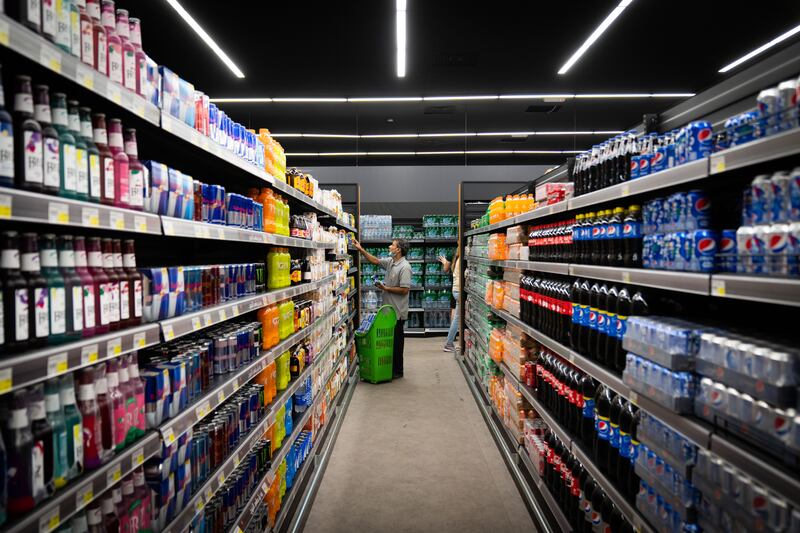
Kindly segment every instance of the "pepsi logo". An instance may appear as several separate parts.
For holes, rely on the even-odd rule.
[[[706,142],[710,140],[713,134],[711,128],[703,128],[698,131],[696,136],[698,141],[702,142]]]
[[[608,422],[602,420],[598,420],[598,432],[600,433],[608,431]]]
[[[638,166],[637,162],[632,160],[630,164],[630,168],[632,172],[633,171],[636,170]]]
[[[601,524],[601,519],[600,514],[594,511],[592,511],[591,516],[591,521],[593,525],[598,526]]]
[[[665,154],[662,152],[656,152],[652,160],[652,165],[661,164],[665,158]]]
[[[644,157],[643,156],[640,160],[640,169],[646,168],[648,167],[650,162],[648,158]]]
[[[592,230],[592,236],[595,237],[600,235],[600,228],[596,227],[593,227]]]
[[[597,316],[595,312],[590,311],[589,316],[590,323],[591,321],[595,321],[597,320]]]
[[[723,399],[724,399],[723,395],[718,391],[715,390],[711,392],[711,400],[714,405],[719,405],[723,403]]]
[[[787,246],[787,236],[784,232],[780,234],[774,234],[769,237],[769,248],[772,253],[781,252],[785,250]]]
[[[694,208],[695,212],[702,212],[707,211],[710,207],[710,202],[706,197],[702,197],[695,200],[694,204]]]
[[[758,495],[752,498],[751,505],[752,510],[758,514],[762,515],[766,515],[768,513],[769,503],[765,496]]]
[[[697,244],[697,249],[698,253],[705,254],[713,253],[716,247],[716,242],[714,238],[704,237],[699,240]]]
[[[625,223],[624,225],[623,223],[623,227],[622,231],[624,235],[629,235],[633,233],[633,225],[629,223]]]
[[[791,428],[791,424],[789,419],[784,417],[776,417],[774,421],[774,429],[775,433],[779,436],[784,436],[788,434]]]
[[[736,241],[728,237],[722,237],[720,244],[720,252],[732,252],[736,246]]]

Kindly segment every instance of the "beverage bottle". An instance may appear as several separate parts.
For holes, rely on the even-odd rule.
[[[625,403],[622,397],[617,394],[612,402],[610,412],[610,425],[609,448],[607,461],[609,478],[619,484],[625,481],[617,478],[620,459],[620,430],[619,432],[621,414],[624,408]]]
[[[33,439],[32,461],[33,471],[33,492],[34,500],[38,503],[51,495],[54,490],[53,474],[55,461],[54,454],[54,439],[52,427],[47,421],[43,388],[41,383],[31,388],[28,394],[28,416],[30,420]]]
[[[607,527],[603,515],[603,511],[608,505],[608,500],[602,488],[598,486],[593,492],[592,499],[591,522],[593,526],[593,531],[600,532],[610,531]]]
[[[68,462],[67,455],[68,451],[67,440],[67,429],[64,414],[61,407],[59,387],[57,381],[52,379],[45,383],[45,407],[47,420],[52,429],[53,435],[53,477],[55,489],[58,489],[66,485],[67,481],[68,467]]]
[[[107,333],[110,329],[112,318],[112,288],[110,279],[104,267],[103,254],[101,248],[100,238],[96,237],[91,237],[88,241],[88,272],[92,276],[94,284],[93,292],[95,296],[94,303],[94,307],[96,310],[95,333],[100,334]],[[86,297],[86,292],[84,288],[84,294]]]
[[[57,344],[62,343],[74,336],[74,331],[67,331],[67,313],[72,311],[67,309],[66,293],[64,280],[58,268],[58,256],[55,245],[55,234],[44,234],[39,239],[41,274],[47,285],[49,305],[49,334],[47,338],[48,344]]]
[[[600,506],[600,518],[601,522],[598,530],[602,532],[609,531],[613,531],[610,527],[610,522],[614,509],[614,505],[611,499],[602,491],[602,500]]]
[[[80,134],[80,121],[78,107],[78,102],[74,100],[70,100],[64,105],[67,105],[66,115],[67,127],[69,132],[74,140],[75,155],[74,160],[75,171],[77,187],[77,197],[82,200],[89,201],[99,201],[99,190],[97,191],[98,197],[92,196],[90,188],[90,179],[88,154],[86,144]],[[60,106],[62,93],[58,93],[55,95],[55,102]],[[55,111],[61,107],[54,107],[54,113],[59,114]]]
[[[15,138],[15,179],[16,187],[42,193],[44,180],[43,171],[43,153],[42,130],[40,125],[34,118],[34,105],[30,76],[15,76],[15,89],[13,121],[13,128],[16,133]]]
[[[571,406],[570,432],[574,435],[579,435],[581,430],[582,421],[583,399],[581,388],[582,374],[574,369],[572,369],[570,379],[570,408]]]
[[[639,205],[631,205],[628,210],[623,220],[622,229],[622,265],[626,267],[641,267],[642,259],[642,228],[641,209]]]
[[[41,0],[41,34],[47,39],[52,42],[55,42],[55,38],[57,29],[57,22],[55,4],[54,0]]]
[[[109,141],[108,134],[106,127],[105,115],[101,113],[96,113],[92,115],[93,133],[93,140],[98,149],[101,174],[101,203],[109,205],[115,205],[117,196],[116,189],[117,181],[115,178],[115,159],[108,145]]]
[[[89,15],[86,0],[74,0],[74,4],[78,11],[78,18],[77,22],[78,30],[78,42],[76,43],[74,12],[73,10],[72,15],[73,19],[71,20],[72,32],[72,41],[73,53],[75,53],[77,48],[77,54],[80,58],[81,62],[89,66],[94,66],[95,49],[94,45],[93,28],[93,23],[92,19]]]
[[[80,371],[78,375],[78,407],[81,413],[83,434],[83,465],[86,470],[94,470],[100,467],[103,461],[102,454],[102,424],[97,402],[96,384],[94,380],[94,370],[90,368]]]
[[[108,134],[109,148],[112,154],[114,163],[115,191],[115,201],[114,205],[118,207],[130,207],[130,173],[129,160],[124,150],[124,146],[121,121],[118,119],[110,119],[108,126]]]
[[[150,513],[151,505],[151,493],[146,484],[145,477],[144,468],[141,466],[135,470],[133,476],[134,492],[135,500],[139,503],[140,515],[139,530],[149,531],[151,527]]]
[[[13,119],[6,109],[4,91],[2,87],[2,80],[0,77],[0,186],[13,187],[15,182],[14,149],[14,132]]]
[[[120,359],[119,372],[119,389],[125,401],[125,420],[124,427],[127,431],[126,436],[126,445],[132,442],[135,438],[135,427],[133,423],[135,418],[138,418],[138,408],[135,395],[135,389],[130,378],[130,356],[124,356]]]
[[[121,328],[120,321],[121,310],[120,301],[120,276],[114,267],[113,244],[111,238],[102,238],[102,258],[104,271],[108,279],[107,285],[109,308],[109,327],[112,332]]]
[[[605,339],[598,348],[598,352],[602,354],[602,362],[608,367],[613,368],[614,362],[614,356],[612,351],[616,332],[616,326],[618,306],[617,307],[618,291],[615,286],[608,287],[608,293],[604,304],[605,324]]]
[[[99,72],[105,76],[108,76],[108,34],[106,28],[102,25],[100,0],[86,0],[86,10],[91,20],[92,34],[92,47],[93,51],[92,66]]]
[[[645,298],[641,291],[634,292],[631,302],[631,316],[645,316],[649,314],[649,307]]]
[[[54,43],[66,53],[71,53],[71,38],[70,11],[71,1],[54,2],[55,6],[56,29]]]
[[[617,466],[616,477],[623,489],[623,493],[630,499],[634,498],[638,488],[638,476],[634,484],[629,478],[636,477],[634,470],[634,459],[633,442],[635,439],[635,431],[638,418],[636,409],[630,402],[626,402],[624,408],[621,412],[619,426],[619,453],[620,457]]]
[[[136,49],[130,39],[130,29],[129,14],[128,10],[122,9],[116,9],[116,33],[120,39],[122,44],[122,71],[123,85],[131,91],[136,92]]]
[[[108,389],[108,382],[106,376],[106,367],[103,363],[92,368],[94,372],[94,385],[96,397],[97,408],[101,431],[99,446],[98,446],[101,459],[104,462],[108,461],[113,453],[115,440],[114,431],[114,416],[112,403],[109,396]]]
[[[129,377],[130,394],[134,400],[135,407],[131,410],[133,415],[129,432],[132,433],[132,441],[137,439],[144,435],[146,428],[145,397],[145,391],[144,382],[140,379],[140,375],[137,358],[134,354],[128,354],[124,359],[126,360]]]
[[[15,391],[12,396],[10,403],[10,412],[3,436],[3,440],[7,445],[8,474],[7,482],[8,498],[7,505],[9,514],[19,516],[33,509],[35,504],[34,495],[34,484],[43,481],[43,470],[39,469],[39,478],[35,477],[33,460],[34,454],[34,439],[29,423],[27,408],[27,394],[23,391]]]
[[[610,339],[610,344],[608,352],[610,356],[613,360],[613,364],[608,364],[621,373],[625,366],[625,358],[626,352],[622,346],[622,342],[627,328],[627,321],[632,311],[632,301],[627,288],[622,286],[619,291],[617,297],[617,312],[614,327],[615,333]]]
[[[600,292],[600,285],[596,282],[594,282],[589,291],[590,297],[589,299],[590,303],[588,327],[588,340],[585,354],[594,359],[597,360],[598,356],[594,350],[597,345],[598,327],[598,319]]]
[[[103,515],[101,505],[99,502],[95,502],[87,508],[87,515],[88,533],[114,533],[107,530],[104,525]]]
[[[120,38],[116,33],[116,29],[115,6],[113,0],[102,0],[101,5],[101,23],[106,32],[107,37],[108,65],[107,65],[109,79],[123,86],[123,71],[122,42]]]
[[[10,231],[0,234],[0,283],[2,283],[2,297],[3,325],[5,340],[4,347],[9,350],[21,350],[27,348],[31,340],[30,331],[29,312],[30,292],[26,281],[21,272],[20,267],[19,238],[16,232]]]
[[[83,427],[81,414],[76,404],[75,393],[75,387],[72,374],[68,374],[59,379],[59,386],[60,402],[63,408],[67,435],[67,479],[73,479],[83,472]]]
[[[544,467],[543,479],[550,492],[552,492],[552,481],[553,477],[552,466],[553,462],[552,461],[553,449],[555,445],[555,438],[548,428],[545,433],[544,438],[544,442],[546,450],[546,461]]]
[[[111,489],[112,500],[115,506],[116,514],[120,523],[119,532],[123,533],[130,530],[130,517],[127,510],[124,505],[121,485],[117,484]]]
[[[109,490],[104,496],[102,501],[103,525],[106,531],[110,533],[117,532],[121,532],[119,519],[116,513],[116,508],[114,503],[113,496]]]
[[[60,163],[60,145],[59,134],[52,124],[52,116],[49,98],[48,85],[35,85],[34,90],[34,117],[41,127],[43,147],[43,182],[44,192],[52,194],[59,194],[61,190]]]
[[[62,93],[54,93],[52,110],[53,126],[58,135],[59,141],[59,150],[58,154],[59,164],[58,170],[61,195],[67,197],[82,200],[88,200],[88,183],[84,182],[79,186],[78,179],[76,145],[75,138],[69,129],[66,102],[66,95]],[[48,152],[47,137],[45,135],[45,163],[47,166]],[[47,183],[47,167],[45,173],[45,180]]]
[[[585,512],[585,508],[587,504],[585,497],[588,485],[591,478],[587,470],[579,463],[578,468],[579,472],[578,483],[578,508],[576,509],[575,522],[573,526],[578,533],[585,533],[588,522],[584,519]]]
[[[139,18],[131,17],[129,19],[130,39],[135,48],[136,82],[136,91],[140,96],[147,97],[146,91],[147,79],[147,59],[142,47],[141,26],[141,22]]]
[[[129,300],[128,307],[130,310],[129,326],[135,326],[140,324],[142,319],[143,291],[142,276],[136,267],[135,244],[133,239],[126,239],[123,244],[122,266],[128,279],[128,296]]]
[[[96,306],[96,293],[97,287],[94,279],[87,268],[87,256],[84,236],[76,236],[72,241],[72,245],[74,249],[74,257],[75,271],[80,279],[83,315],[83,338],[90,337],[94,335],[99,316],[98,317],[99,310]]]
[[[621,240],[622,236],[622,221],[624,209],[620,207],[616,207],[612,212],[611,216],[608,221],[607,229],[606,233],[607,247],[606,264],[610,266],[621,266],[623,253]]]
[[[578,335],[578,352],[586,354],[589,344],[589,340],[591,312],[591,305],[590,286],[588,280],[582,280],[580,286],[580,290],[578,294],[578,298],[581,308],[581,326]]]
[[[128,514],[129,524],[129,531],[139,531],[141,522],[141,505],[137,505],[134,486],[131,476],[126,476],[121,483],[122,487],[123,505]]]
[[[609,446],[610,432],[610,414],[612,399],[610,390],[606,386],[601,386],[597,395],[595,413],[595,432],[593,449],[595,462],[604,472],[607,471],[607,462]]]
[[[128,272],[123,268],[122,243],[120,239],[114,239],[111,241],[112,253],[112,260],[113,268],[119,280],[119,310],[120,314],[119,329],[128,328],[131,324],[132,307],[131,309],[131,285]]]
[[[30,340],[28,347],[41,347],[45,345],[50,331],[49,289],[46,280],[41,274],[39,253],[36,233],[23,233],[21,239],[21,270],[28,287],[28,322],[30,329]]]
[[[14,18],[28,28],[37,33],[41,33],[41,8],[40,1],[28,1],[6,2],[5,11],[8,15]]]
[[[70,101],[70,116],[72,121],[73,109],[77,109],[79,120],[79,127],[80,135],[76,135],[76,142],[82,142],[85,144],[89,189],[89,199],[94,202],[101,202],[103,193],[102,182],[101,154],[93,140],[94,133],[93,132],[90,107],[78,107],[78,101]],[[81,162],[79,153],[79,173]]]
[[[562,281],[559,285],[559,289],[560,293],[559,298],[560,323],[559,330],[559,334],[558,338],[560,342],[567,344],[569,339],[569,335],[572,316],[572,302],[570,296],[570,285],[568,281]]]
[[[590,212],[585,215],[584,219],[583,238],[584,242],[583,251],[581,262],[585,264],[590,263],[594,263],[593,258],[593,252],[596,242],[595,226],[596,216],[597,216],[595,212]]]
[[[144,209],[145,191],[146,186],[145,181],[145,170],[143,165],[138,159],[138,147],[136,137],[136,130],[132,128],[127,128],[124,132],[124,150],[129,160],[129,208],[140,211]]]
[[[571,476],[572,480],[570,495],[570,499],[567,516],[570,523],[575,531],[580,531],[580,526],[583,520],[581,513],[581,493],[582,481],[585,477],[585,469],[573,455],[571,464],[572,468],[572,472]]]
[[[581,440],[584,444],[588,445],[593,441],[594,435],[595,399],[597,390],[597,386],[592,378],[587,375],[583,375],[580,382],[579,388],[582,399],[582,404],[580,428],[578,434]]]

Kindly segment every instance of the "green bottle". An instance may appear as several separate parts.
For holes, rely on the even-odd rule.
[[[101,200],[101,162],[99,150],[93,141],[93,130],[91,118],[91,109],[87,107],[79,107],[80,127],[80,136],[86,146],[88,155],[89,181],[90,200],[99,203]]]
[[[55,380],[48,380],[45,385],[45,395],[46,417],[52,428],[54,443],[54,463],[53,474],[55,487],[58,489],[66,485],[68,465],[67,458],[67,429],[63,411],[61,407],[59,386]]]
[[[90,180],[88,154],[86,143],[80,134],[80,120],[78,107],[79,103],[75,100],[67,100],[68,116],[68,125],[69,131],[75,140],[76,162],[76,167],[78,188],[78,192],[81,198],[88,201],[94,201],[90,194]]]
[[[74,479],[82,473],[83,469],[83,434],[81,414],[76,404],[74,380],[72,374],[68,374],[61,378],[59,391],[61,403],[63,407],[67,434],[67,479]]]
[[[50,326],[48,340],[49,345],[59,344],[69,340],[66,329],[67,321],[66,296],[64,280],[58,268],[58,256],[55,243],[55,234],[42,234],[39,239],[39,249],[41,273],[46,282],[49,299],[49,322]]]
[[[68,121],[68,114],[66,104],[66,95],[62,93],[53,93],[52,108],[53,124],[59,135],[60,153],[60,180],[61,194],[66,197],[82,200],[88,200],[88,191],[86,187],[81,191],[78,184],[76,151],[75,138],[69,130]]]

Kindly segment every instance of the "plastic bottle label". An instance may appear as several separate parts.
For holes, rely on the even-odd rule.
[[[46,338],[49,334],[49,303],[48,292],[46,288],[34,288],[34,306],[35,334],[35,338]]]
[[[62,334],[66,332],[66,295],[64,287],[51,287],[49,292],[50,318],[50,334]]]
[[[631,443],[629,448],[630,458],[631,463],[635,463],[638,457],[638,454],[640,442],[635,439],[636,438],[631,437]]]
[[[621,457],[629,460],[632,456],[631,445],[631,435],[619,429],[619,453]]]
[[[96,324],[95,317],[96,310],[95,309],[95,302],[94,285],[85,285],[82,287],[84,314],[84,321],[86,329],[94,328]]]
[[[608,417],[603,417],[598,414],[595,417],[595,428],[598,438],[605,441],[609,441],[610,437],[610,425]]]
[[[109,291],[109,317],[112,322],[119,322],[120,318],[120,290],[119,283],[115,282],[111,282],[106,286]]]
[[[609,441],[612,448],[619,449],[620,445],[620,438],[619,425],[610,423]]]
[[[43,176],[42,143],[42,137],[40,132],[32,131],[24,131],[24,155],[23,159],[25,164],[24,173],[24,181],[27,183],[35,183],[42,184],[44,180]]]
[[[588,327],[592,329],[597,330],[597,319],[598,309],[594,308],[590,308],[589,311],[588,324],[587,322]]]
[[[134,317],[138,318],[142,316],[142,281],[138,279],[134,281]]]
[[[52,109],[53,123],[59,125],[63,126],[67,126],[69,122],[68,116],[67,109],[62,107],[56,107]]]
[[[42,32],[48,35],[55,36],[57,32],[57,27],[55,5],[52,0],[45,0],[42,5]]]
[[[103,31],[96,34],[97,40],[97,48],[95,52],[96,59],[95,68],[101,73],[108,76],[107,59],[108,48],[107,44],[106,35]]]
[[[101,198],[101,178],[100,157],[96,154],[88,153],[89,167],[89,193],[92,198]]]
[[[123,73],[122,56],[121,45],[114,43],[109,43],[108,50],[109,72],[109,78],[113,81],[122,85],[123,83]]]
[[[64,171],[64,189],[70,191],[77,191],[78,189],[76,150],[75,146],[71,144],[63,144],[63,155],[64,159],[63,163]]]
[[[123,50],[123,76],[124,86],[134,92],[136,88],[136,65],[135,50]]]
[[[127,320],[130,318],[129,283],[127,280],[120,282],[119,287],[119,295],[120,317],[121,320]]]
[[[69,3],[64,0],[56,0],[56,16],[57,22],[55,39],[55,43],[68,51],[71,49],[70,16]]]
[[[73,456],[71,459],[71,465],[78,465],[82,464],[83,458],[83,435],[81,422],[73,425],[72,431],[73,437]]]
[[[93,128],[93,142],[97,144],[108,145],[108,136],[106,128]]]
[[[46,490],[44,476],[44,443],[41,441],[35,441],[32,448],[32,486],[34,498],[38,499],[46,497]]]
[[[109,146],[121,148],[123,147],[123,138],[122,133],[118,132],[109,132],[108,137]]]
[[[44,140],[44,185],[49,187],[60,188],[60,175],[59,140],[55,138],[45,137]]]
[[[40,0],[27,0],[27,17],[28,21],[38,26],[40,23],[40,11],[41,9]]]
[[[100,311],[99,315],[100,321],[100,325],[102,326],[110,324],[111,318],[110,284],[99,284],[98,287],[100,292],[99,297]]]
[[[0,123],[0,177],[13,178],[14,176],[14,168],[12,123],[8,122]]]
[[[15,337],[17,341],[23,341],[29,339],[29,299],[28,288],[15,289],[14,315],[15,325]]]
[[[90,178],[88,166],[87,151],[82,148],[75,147],[75,158],[77,187],[76,188],[77,192],[88,195],[90,192]]]
[[[80,24],[81,58],[82,62],[88,65],[93,65],[94,59],[94,46],[92,32],[92,25],[91,20],[81,20],[79,16]]]
[[[82,287],[78,286],[72,286],[72,319],[73,331],[81,332],[83,328],[83,294]]]
[[[115,187],[114,164],[113,158],[109,157],[103,158],[105,185],[105,199],[115,200]]]
[[[73,11],[71,9],[69,14],[70,22],[70,38],[71,44],[70,46],[72,54],[77,57],[81,57],[82,50],[81,41],[81,26],[80,15],[77,10]]]
[[[130,168],[129,175],[130,205],[132,207],[143,207],[144,203],[144,176],[142,170],[137,168],[138,169]]]
[[[616,317],[615,324],[616,330],[615,337],[621,340],[623,339],[625,334],[627,330],[627,324],[628,318],[627,316],[617,315]]]
[[[582,307],[578,304],[572,303],[572,323],[578,325],[582,323]]]

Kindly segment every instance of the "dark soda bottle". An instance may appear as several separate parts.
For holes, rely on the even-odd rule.
[[[587,445],[591,444],[593,440],[595,431],[595,399],[597,392],[597,386],[593,379],[587,375],[583,375],[580,384],[580,392],[582,396],[582,403],[581,418],[579,436],[581,441]]]
[[[623,481],[617,478],[617,474],[620,456],[620,418],[625,403],[622,397],[617,395],[612,402],[610,413],[610,430],[608,464],[608,474],[611,479],[619,484]]]
[[[102,254],[104,270],[108,278],[107,289],[109,293],[110,326],[110,330],[113,331],[120,329],[121,325],[120,318],[120,285],[121,277],[126,277],[124,274],[120,277],[120,273],[115,269],[112,238],[102,238]]]
[[[35,233],[24,233],[21,239],[21,269],[29,289],[28,322],[30,329],[30,340],[29,347],[43,347],[46,343],[50,332],[49,299],[49,293],[47,282],[41,273],[37,236]]]
[[[7,490],[8,494],[7,507],[10,515],[18,516],[30,511],[35,506],[34,493],[34,483],[38,483],[34,477],[33,451],[34,442],[27,411],[27,393],[23,391],[15,391],[10,401],[9,413],[3,437],[6,447],[8,456]],[[43,483],[43,472],[40,467],[40,479]]]
[[[603,518],[604,511],[608,508],[609,502],[603,490],[598,486],[593,493],[592,498],[592,510],[591,521],[595,531],[602,532],[607,531],[605,521]]]
[[[590,303],[588,327],[588,341],[585,347],[585,354],[596,360],[595,346],[597,345],[598,323],[598,317],[600,293],[600,285],[596,282],[594,282],[589,290],[590,298]]]
[[[631,309],[631,316],[644,316],[649,315],[649,307],[642,291],[638,291],[632,296]]]
[[[572,348],[579,351],[579,337],[582,320],[582,308],[580,302],[580,290],[581,280],[576,278],[570,289],[570,298],[572,310],[569,338],[570,342],[569,343]]]
[[[623,220],[622,229],[622,265],[630,268],[634,267],[636,268],[641,267],[642,256],[642,230],[641,209],[639,205],[631,205],[628,210]]]
[[[633,499],[638,489],[638,477],[635,483],[629,480],[630,477],[636,477],[633,460],[634,456],[633,448],[634,442],[632,435],[636,428],[638,418],[636,409],[630,402],[626,402],[625,406],[620,415],[619,430],[619,452],[620,458],[617,467],[617,472],[616,476],[624,493],[629,499]]]
[[[587,476],[587,480],[584,488],[582,497],[583,507],[584,533],[590,533],[593,529],[592,525],[593,509],[593,500],[595,493],[601,490],[594,479],[590,476]]]
[[[40,257],[41,273],[47,282],[49,305],[49,329],[48,344],[58,344],[74,337],[74,330],[67,331],[67,302],[64,278],[58,268],[58,255],[55,243],[55,234],[45,234],[40,237]]]
[[[626,353],[623,348],[622,343],[627,327],[627,322],[632,310],[632,301],[627,287],[622,287],[619,291],[617,299],[617,315],[615,323],[616,329],[615,335],[611,340],[611,353],[613,354],[614,362],[613,366],[618,372],[622,372],[625,365]]]
[[[594,344],[591,348],[593,358],[602,364],[605,364],[605,349],[607,334],[607,329],[608,317],[607,313],[608,287],[604,282],[600,287],[597,307],[596,330],[597,331]]]
[[[613,211],[607,225],[606,236],[607,247],[606,264],[610,266],[621,266],[623,258],[622,235],[622,222],[624,211],[622,207],[616,207]]]
[[[608,290],[608,294],[606,300],[605,310],[606,314],[606,333],[605,344],[603,347],[603,360],[605,365],[610,368],[613,368],[615,355],[614,351],[614,341],[616,333],[617,323],[618,301],[618,292],[617,287],[612,285]]]
[[[611,391],[606,386],[601,386],[596,399],[595,418],[595,427],[594,444],[593,448],[595,463],[599,466],[602,471],[608,471],[607,464],[610,434],[610,414],[612,398]]]
[[[126,239],[123,244],[123,267],[128,276],[129,288],[129,300],[130,316],[129,325],[133,326],[140,325],[142,318],[143,290],[141,273],[136,269],[135,244],[133,239]]]
[[[30,342],[29,304],[30,298],[28,285],[21,272],[20,265],[19,240],[18,234],[13,231],[6,231],[0,237],[0,252],[2,252],[2,260],[0,264],[0,281],[2,281],[3,301],[3,325],[5,333],[5,343],[4,348],[10,350],[21,350],[27,348]]]
[[[14,134],[13,119],[6,109],[5,98],[2,83],[2,79],[0,79],[0,186],[10,187],[14,186],[15,171],[14,164]]]

